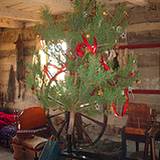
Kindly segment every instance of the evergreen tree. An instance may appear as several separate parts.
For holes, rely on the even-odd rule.
[[[53,107],[68,111],[91,113],[96,113],[102,110],[96,108],[101,105],[110,106],[114,104],[124,104],[128,99],[128,91],[125,90],[135,81],[136,77],[133,73],[135,73],[135,62],[133,57],[128,56],[128,61],[127,65],[121,68],[118,63],[116,56],[112,55],[112,52],[105,52],[115,48],[120,36],[124,31],[127,24],[127,15],[123,6],[119,6],[113,14],[106,10],[105,6],[95,0],[75,0],[72,2],[74,11],[63,16],[64,19],[58,20],[52,16],[49,10],[45,8],[42,12],[42,16],[44,23],[38,26],[37,30],[46,43],[44,51],[48,56],[53,56],[57,61],[59,65],[52,64],[49,62],[43,69],[41,66],[39,57],[37,54],[37,60],[29,67],[31,71],[27,78],[27,83],[35,92],[44,107]],[[61,49],[61,53],[66,58],[63,61],[60,57],[53,53],[49,55],[49,51],[52,44],[57,45],[61,40],[67,42],[68,50],[64,53]],[[65,72],[65,81],[57,81],[56,78],[60,73]],[[48,70],[48,66],[55,68],[58,70],[56,74],[51,76]],[[105,109],[108,110],[107,106]]]

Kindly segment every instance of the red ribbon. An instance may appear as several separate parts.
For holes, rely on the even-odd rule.
[[[77,54],[79,57],[83,57],[85,52],[83,52],[85,51],[81,49],[85,47],[86,46],[82,43],[78,43],[76,46],[76,50]]]
[[[56,66],[53,64],[48,64],[47,66],[45,65],[44,64],[44,69],[43,70],[47,76],[51,81],[55,80],[57,76],[63,72],[65,72],[66,68],[66,64],[62,65],[62,67],[60,67],[60,68]],[[51,66],[54,68],[58,70],[56,74],[53,76],[51,75],[48,69],[48,66]]]
[[[123,106],[123,110],[121,114],[121,116],[117,111],[116,106],[114,102],[112,102],[112,106],[114,113],[115,116],[119,117],[123,117],[126,113],[129,103],[129,97],[128,92],[128,88],[126,88],[125,90],[124,88],[124,92],[126,99],[126,100]]]
[[[93,45],[90,45],[87,39],[83,34],[82,37],[83,41],[82,43],[78,43],[76,46],[76,50],[77,54],[79,57],[83,57],[85,53],[84,48],[87,47],[88,51],[92,53],[91,54],[95,55],[97,50],[97,41],[95,36],[94,35],[93,41]],[[105,61],[103,57],[101,57],[100,62],[103,67],[106,71],[110,70],[110,68]]]
[[[104,69],[105,70],[107,71],[111,69],[110,68],[105,61],[103,57],[102,56],[100,62]]]

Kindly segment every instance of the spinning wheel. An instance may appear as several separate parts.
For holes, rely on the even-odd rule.
[[[96,142],[100,140],[100,139],[104,133],[105,129],[107,125],[107,116],[103,113],[99,114],[99,115],[94,117],[94,118],[88,116],[83,113],[76,112],[78,113],[70,112],[54,111],[54,114],[50,116],[50,117],[54,123],[54,127],[56,130],[58,139],[62,139],[62,137],[64,141],[64,138],[69,146],[71,142],[74,148],[81,147],[83,147],[95,144]]]
[[[85,113],[85,109],[91,104],[84,104],[83,107],[79,106],[80,112],[77,111],[73,112],[71,107],[68,111],[63,111],[63,107],[59,107],[62,109],[59,109],[53,110],[53,114],[49,117],[53,122],[53,128],[55,128],[57,138],[59,139],[63,139],[67,144],[68,145],[74,146],[74,148],[87,146],[92,145],[99,141],[103,134],[105,130],[107,123],[107,117],[104,113],[104,107],[101,107],[97,108],[97,104],[92,105],[93,108],[97,110],[97,115],[94,117],[89,116]],[[63,106],[63,100],[58,97],[59,100],[55,100],[54,97],[55,97],[54,92],[51,88],[55,88],[55,82],[58,86],[60,82],[56,80],[57,76],[63,72],[65,72],[65,66],[61,67],[63,68],[58,69],[57,73],[53,76],[50,77],[49,74],[48,74],[48,78],[50,79],[46,90],[45,95],[48,99],[48,103],[50,101],[54,101],[61,106]],[[46,72],[48,73],[48,69]]]

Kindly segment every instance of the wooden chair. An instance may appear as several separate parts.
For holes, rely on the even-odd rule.
[[[12,142],[14,153],[13,157],[15,158],[13,159],[19,160],[23,159],[24,160],[34,159],[38,159],[38,154],[43,147],[45,142],[48,140],[46,139],[52,135],[50,134],[52,134],[50,125],[49,125],[47,116],[46,116],[44,108],[43,108],[39,106],[35,106],[26,109],[18,116],[17,123],[17,133],[15,137],[13,138]]]
[[[145,104],[141,104],[131,103],[129,104],[128,113],[128,118],[127,123],[123,130],[122,131],[122,143],[123,157],[126,157],[127,149],[126,141],[129,140],[135,141],[136,145],[136,152],[139,151],[139,143],[145,143],[146,141],[147,134],[149,129],[150,129],[151,123],[155,118],[153,113],[154,113],[152,109],[147,105]],[[144,155],[145,157],[145,154]]]
[[[160,142],[160,122],[155,122],[157,121],[153,122],[151,128],[148,130],[147,137],[145,145],[145,148],[144,157],[147,157],[148,155],[148,149],[150,145],[150,156],[152,160],[156,160],[160,159],[160,148],[159,151],[159,155],[156,154],[156,143],[155,143],[156,141]]]

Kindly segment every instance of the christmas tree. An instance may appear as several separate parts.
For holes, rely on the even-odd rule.
[[[108,110],[111,105],[114,111],[117,116],[123,116],[126,112],[128,104],[128,86],[131,86],[136,77],[135,70],[135,61],[132,56],[128,56],[128,62],[126,66],[120,67],[117,59],[116,46],[119,41],[119,37],[122,35],[127,24],[127,14],[123,6],[119,6],[113,14],[107,11],[104,5],[94,0],[74,0],[72,3],[74,12],[63,15],[63,18],[59,19],[51,15],[49,9],[43,9],[42,16],[44,23],[37,27],[38,32],[46,43],[44,51],[48,57],[52,56],[57,60],[58,65],[48,62],[45,66],[41,67],[40,58],[37,54],[37,60],[30,67],[31,71],[27,77],[28,84],[33,90],[44,107],[54,107],[63,110],[75,113],[80,112],[87,114],[96,113]],[[63,58],[53,53],[50,53],[52,44],[58,48]],[[63,39],[67,44],[67,49],[64,53],[58,46]],[[57,76],[63,73],[65,71],[65,81],[58,81]],[[123,105],[123,111],[120,115],[116,110],[116,105]],[[53,76],[50,72],[49,67],[58,70]]]

